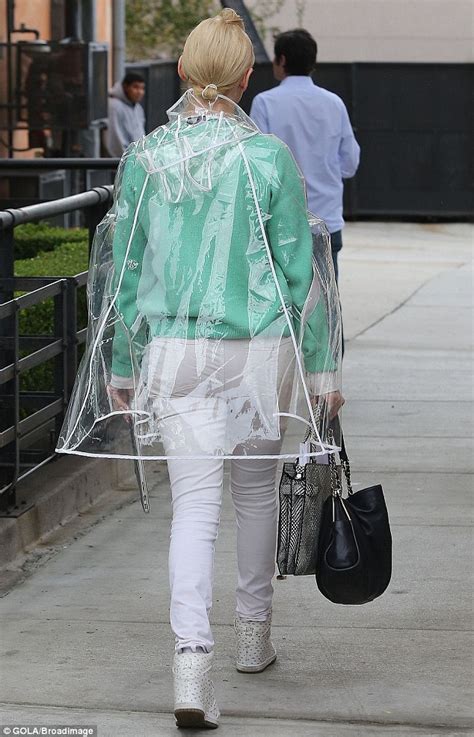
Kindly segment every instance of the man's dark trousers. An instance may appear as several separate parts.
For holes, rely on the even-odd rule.
[[[334,268],[336,283],[338,283],[338,254],[342,247],[342,230],[330,234],[331,244],[331,252]],[[344,340],[343,327],[341,324],[342,332],[342,357],[344,354],[344,347],[345,349]]]
[[[338,281],[338,254],[342,247],[342,231],[340,230],[330,234],[331,244],[331,251],[335,275],[337,283]]]

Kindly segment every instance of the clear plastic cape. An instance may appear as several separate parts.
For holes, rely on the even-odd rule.
[[[97,227],[92,249],[88,285],[89,322],[86,347],[56,449],[61,453],[133,459],[273,457],[290,458],[300,455],[300,445],[309,431],[313,440],[309,455],[321,455],[337,449],[327,441],[328,414],[324,396],[340,388],[341,328],[339,301],[331,260],[329,235],[323,222],[307,212],[304,181],[287,147],[274,136],[264,135],[238,105],[222,95],[207,105],[188,90],[168,112],[169,122],[131,145],[123,155],[115,180],[113,206]]]

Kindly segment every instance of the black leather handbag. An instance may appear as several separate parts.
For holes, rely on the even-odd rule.
[[[331,477],[331,495],[326,500],[323,507],[321,527],[317,548],[316,581],[319,589],[326,598],[335,603],[346,604],[363,604],[373,600],[384,592],[390,582],[392,565],[392,540],[387,509],[382,488],[379,484],[354,492],[351,485],[350,467],[342,435],[340,457],[349,496],[344,498],[340,474],[338,473],[334,456],[330,455]]]

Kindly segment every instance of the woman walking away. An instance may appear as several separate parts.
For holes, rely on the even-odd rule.
[[[179,75],[190,87],[168,112],[169,122],[133,144],[124,152],[116,180],[113,207],[96,230],[88,287],[90,316],[87,346],[58,445],[59,452],[143,461],[168,460],[173,512],[169,557],[170,621],[175,638],[174,675],[176,725],[217,728],[219,715],[211,677],[214,643],[210,622],[214,553],[223,487],[224,459],[230,459],[230,483],[237,524],[238,577],[235,608],[236,668],[242,672],[261,672],[277,658],[270,636],[277,521],[276,469],[279,458],[294,458],[308,429],[313,437],[312,456],[334,452],[337,447],[326,442],[326,428],[343,403],[340,391],[340,330],[339,305],[325,225],[307,213],[303,180],[287,147],[272,135],[263,135],[237,104],[248,85],[254,61],[253,47],[237,14],[229,8],[201,23],[189,35],[179,62]],[[311,229],[320,238],[315,258]]]

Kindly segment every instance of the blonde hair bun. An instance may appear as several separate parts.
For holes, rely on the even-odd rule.
[[[182,68],[185,76],[190,82],[195,94],[210,102],[214,101],[218,94],[225,95],[238,83],[255,62],[255,57],[251,40],[246,33],[242,18],[232,8],[224,8],[219,14],[203,21],[191,31],[185,43],[181,59]]]
[[[224,8],[218,16],[224,23],[229,24],[236,24],[243,30],[245,29],[244,22],[242,18],[236,13],[236,11],[230,8]]]
[[[201,95],[205,100],[211,101],[215,100],[218,94],[218,89],[216,85],[212,83],[210,84],[209,84],[202,90]]]

